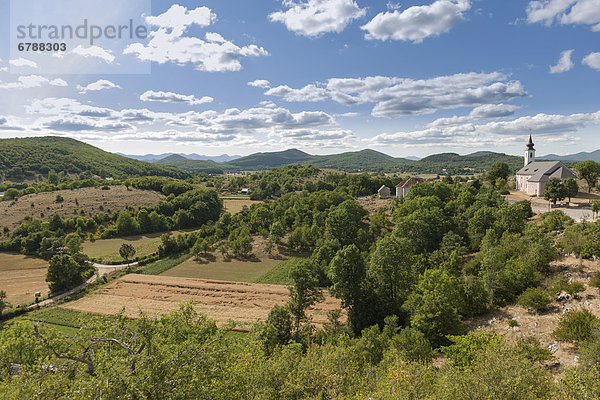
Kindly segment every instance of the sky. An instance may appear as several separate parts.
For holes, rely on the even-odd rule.
[[[187,153],[245,155],[256,152],[297,148],[312,154],[327,154],[371,148],[396,157],[428,155],[443,152],[469,153],[486,150],[522,155],[531,129],[538,154],[565,154],[600,149],[600,0],[447,0],[390,2],[357,0],[297,0],[143,1],[115,2],[92,0],[0,0],[0,91],[0,138],[54,135],[77,139],[109,151],[131,154]],[[17,37],[17,25],[23,22],[58,25],[85,19],[103,28],[126,20],[147,29],[147,35],[118,40],[102,37],[95,41],[48,38]],[[19,42],[66,42],[66,51],[18,51]]]

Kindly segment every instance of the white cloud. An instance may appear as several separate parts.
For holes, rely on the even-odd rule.
[[[214,21],[215,17],[206,7],[200,7],[194,10],[188,10],[184,7],[175,4],[166,12],[156,17],[146,17],[147,22],[159,28],[149,33],[150,40],[148,44],[134,43],[125,48],[123,54],[134,54],[140,61],[151,61],[161,64],[169,62],[181,65],[194,64],[197,69],[203,71],[237,71],[241,69],[241,59],[245,57],[269,55],[266,50],[253,44],[241,47],[225,39],[218,33],[208,32],[204,35],[204,39],[192,36],[182,36],[191,25],[207,26]]]
[[[91,57],[98,58],[110,64],[114,63],[115,57],[110,50],[106,50],[101,47],[94,45],[88,47],[84,47],[79,45],[69,52],[86,58]]]
[[[588,66],[589,67],[597,70],[600,71],[600,52],[594,52],[596,53],[591,53],[584,57],[582,61],[583,64]]]
[[[454,125],[436,124],[436,120],[425,130],[398,132],[390,134],[386,133],[375,136],[371,141],[375,145],[380,146],[399,145],[407,147],[414,147],[419,146],[428,147],[452,145],[468,147],[476,147],[497,146],[504,144],[519,143],[531,128],[537,136],[548,142],[571,142],[579,139],[572,135],[579,129],[586,127],[600,124],[600,111],[593,113],[582,113],[567,115],[557,115],[539,114],[532,116],[527,116],[508,121],[497,121],[478,124],[465,122]]]
[[[448,31],[456,25],[464,20],[464,12],[471,8],[470,0],[436,0],[431,5],[413,6],[401,12],[397,10],[380,13],[360,29],[366,30],[365,38],[371,40],[394,40],[411,41],[415,43],[421,43],[426,37],[437,36]]]
[[[266,95],[283,97],[284,100],[288,102],[313,102],[326,100],[329,96],[327,90],[324,88],[318,87],[313,84],[311,84],[299,89],[293,89],[285,85],[271,88],[265,92]]]
[[[557,64],[550,66],[550,73],[553,74],[566,72],[572,69],[574,65],[571,60],[571,56],[574,50],[566,50],[561,53],[560,58]]]
[[[38,67],[37,63],[33,61],[20,57],[21,58],[13,59],[9,60],[9,64],[12,66],[17,67],[28,67],[37,69]]]
[[[394,118],[407,115],[420,115],[433,113],[439,110],[466,107],[473,107],[507,101],[527,95],[519,81],[507,81],[507,76],[497,72],[491,73],[468,73],[443,76],[422,80],[414,80],[406,78],[375,76],[360,78],[332,78],[320,86],[311,84],[299,89],[294,89],[287,86],[280,86],[267,90],[264,94],[283,97],[285,101],[316,101],[328,98],[348,106],[369,103],[375,104],[371,114],[376,117]]]
[[[186,95],[170,92],[158,91],[158,92],[150,90],[140,95],[140,100],[148,102],[149,101],[154,101],[159,102],[180,104],[195,105],[209,103],[213,102],[213,98],[208,96],[204,96],[199,99],[192,95]]]
[[[269,19],[274,22],[279,22],[284,23],[287,29],[301,35],[309,37],[315,37],[325,33],[332,32],[338,33],[344,30],[348,24],[354,20],[362,17],[366,14],[366,10],[360,8],[354,0],[309,0],[305,2],[297,2],[293,0],[284,0],[283,4],[289,8],[285,11],[274,12],[269,15]]]
[[[475,120],[488,119],[492,119],[506,117],[513,115],[515,111],[519,109],[519,106],[503,104],[488,104],[480,106],[473,109],[469,115],[470,118]]]
[[[91,83],[86,86],[82,86],[78,85],[77,88],[83,95],[89,91],[96,91],[112,89],[120,89],[120,86],[108,80],[101,79],[97,81],[92,83]]]
[[[69,85],[64,80],[59,78],[52,80],[46,78],[38,75],[26,75],[22,76],[18,76],[17,81],[11,82],[0,82],[0,89],[23,89],[34,88],[39,87],[43,85],[60,86],[64,87]]]
[[[543,23],[548,26],[555,22],[562,24],[578,24],[589,25],[593,31],[600,31],[600,0],[540,0],[530,2],[527,7],[527,19],[529,23]]]
[[[265,88],[265,89],[270,87],[270,82],[267,80],[255,80],[247,83],[250,86],[261,88]]]

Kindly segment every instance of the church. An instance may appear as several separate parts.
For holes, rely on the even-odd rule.
[[[532,196],[542,196],[545,188],[545,184],[552,178],[557,178],[561,180],[569,178],[577,178],[574,172],[559,161],[535,161],[535,152],[534,145],[530,132],[529,142],[525,148],[524,167],[519,170],[516,174],[516,189],[524,192]]]

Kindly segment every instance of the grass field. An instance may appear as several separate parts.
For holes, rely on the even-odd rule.
[[[52,329],[66,335],[73,335],[78,331],[80,327],[93,320],[100,320],[108,318],[107,316],[68,309],[60,306],[54,306],[30,313],[23,317],[24,319],[39,323],[41,325]]]
[[[240,212],[244,206],[249,207],[254,204],[262,203],[262,201],[255,200],[251,200],[246,197],[222,197],[223,201],[224,209],[231,214],[234,214]]]
[[[178,255],[174,255],[157,261],[141,268],[138,273],[146,275],[158,275],[178,265],[187,260],[190,256],[189,252],[185,252]]]
[[[251,323],[265,320],[273,305],[284,305],[289,299],[289,292],[286,286],[248,283],[206,280],[176,277],[130,274],[122,277],[90,295],[61,306],[72,310],[112,315],[124,308],[127,316],[138,317],[141,310],[152,318],[179,308],[181,302],[192,301],[195,309],[222,324],[230,320],[242,323]],[[308,311],[313,318],[313,322],[319,325],[327,322],[327,312],[340,308],[340,302],[325,293],[325,300]],[[247,324],[239,329],[250,329]]]
[[[81,210],[88,216],[98,213],[102,209],[107,212],[112,212],[123,209],[128,205],[134,207],[153,206],[166,197],[159,193],[135,189],[128,190],[123,186],[109,186],[111,190],[103,190],[99,188],[84,188],[32,194],[21,197],[14,202],[10,201],[0,201],[0,227],[7,226],[12,232],[26,216],[30,216],[47,221],[55,212],[62,217],[70,217],[74,215],[81,215]],[[64,201],[57,203],[56,199],[57,195],[63,196]]]
[[[283,261],[265,257],[255,261],[246,261],[234,260],[226,261],[218,254],[212,262],[198,262],[194,258],[190,258],[178,265],[165,271],[160,275],[187,278],[210,279],[230,281],[253,282],[280,264]]]
[[[268,271],[264,274],[259,277],[255,280],[253,282],[265,284],[290,285],[294,283],[290,275],[290,271],[295,262],[299,261],[302,258],[289,258],[279,263],[273,268]]]
[[[0,253],[0,290],[4,290],[7,294],[7,301],[14,306],[21,304],[27,304],[33,302],[35,298],[34,294],[39,291],[43,297],[50,293],[47,284],[45,281],[48,264],[45,260],[18,254]]]

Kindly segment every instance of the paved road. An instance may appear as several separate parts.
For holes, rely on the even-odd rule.
[[[572,218],[577,222],[588,221],[594,221],[599,218],[594,218],[592,211],[588,208],[566,207],[560,207],[550,208],[549,205],[544,204],[540,203],[536,203],[531,201],[532,210],[544,213],[552,211],[561,211]],[[511,204],[517,202],[517,200],[506,200]]]
[[[94,263],[93,266],[97,269],[97,273],[91,277],[85,282],[72,289],[53,297],[38,303],[33,304],[27,307],[29,309],[33,309],[51,304],[55,302],[80,291],[101,277],[107,275],[111,275],[119,271],[131,266],[138,266],[138,261],[133,263],[116,265],[106,265]]]

